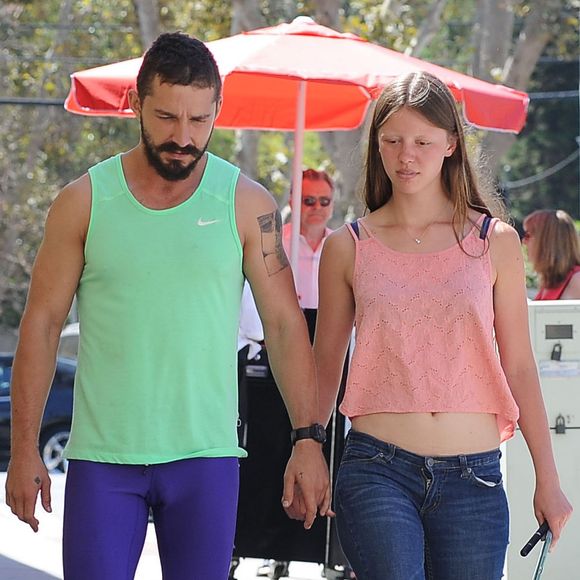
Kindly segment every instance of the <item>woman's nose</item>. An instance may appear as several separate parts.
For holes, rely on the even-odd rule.
[[[399,154],[399,159],[403,162],[407,162],[412,161],[415,157],[415,153],[413,145],[402,143]]]

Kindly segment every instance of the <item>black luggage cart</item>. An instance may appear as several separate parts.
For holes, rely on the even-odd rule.
[[[281,505],[284,469],[291,452],[290,434],[291,426],[285,407],[269,367],[266,350],[264,348],[255,360],[250,361],[246,367],[246,411],[245,424],[243,429],[248,457],[240,461],[240,492],[233,564],[229,577],[233,579],[237,561],[243,557],[269,559],[280,561],[299,561],[323,564],[325,577],[335,579],[345,578],[346,561],[339,545],[334,522],[331,518],[317,517],[311,530],[305,531],[302,523],[288,518]],[[327,441],[323,448],[329,466],[332,479],[335,475],[343,452],[345,431],[345,418],[336,410],[327,429]]]

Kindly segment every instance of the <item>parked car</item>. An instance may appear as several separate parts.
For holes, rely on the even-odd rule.
[[[78,322],[66,324],[60,335],[60,339],[58,351],[58,355],[65,358],[75,359],[76,360],[78,356],[79,336],[80,329]]]
[[[58,357],[55,374],[46,405],[41,425],[39,440],[39,448],[41,456],[48,469],[66,471],[67,463],[63,456],[63,450],[69,438],[72,418],[74,378],[76,370],[76,360]],[[10,456],[10,382],[14,353],[0,353],[0,461],[7,461]]]

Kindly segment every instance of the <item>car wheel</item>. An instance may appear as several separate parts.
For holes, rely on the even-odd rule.
[[[65,473],[69,462],[63,456],[64,448],[70,436],[70,426],[66,425],[57,425],[48,428],[41,432],[39,445],[40,455],[48,470],[49,471],[58,470]]]

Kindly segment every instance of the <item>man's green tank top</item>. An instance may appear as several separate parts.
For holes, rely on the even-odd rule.
[[[236,226],[234,201],[239,169],[210,153],[199,187],[184,203],[170,209],[154,210],[142,206],[130,192],[123,173],[120,154],[102,162],[88,170],[92,186],[92,206],[85,248],[85,264],[77,293],[80,324],[79,356],[75,387],[72,432],[65,452],[68,458],[114,463],[151,464],[197,457],[246,456],[237,443],[237,337],[242,286],[242,249]]]

